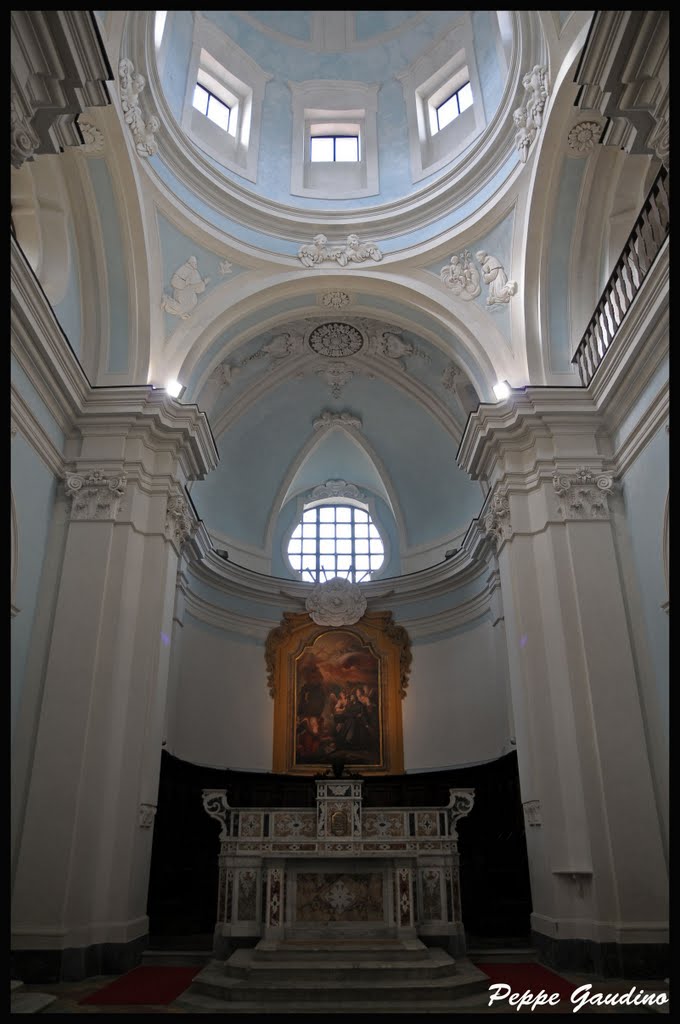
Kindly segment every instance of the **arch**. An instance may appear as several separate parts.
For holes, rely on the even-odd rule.
[[[358,446],[369,459],[382,483],[388,498],[388,503],[395,518],[400,544],[400,554],[404,547],[406,539],[405,524],[396,490],[382,461],[369,443],[356,428],[338,423],[329,428],[316,432],[307,440],[291,463],[277,492],[272,503],[265,533],[265,553],[268,558],[272,558],[272,544],[278,517],[288,497],[293,482],[305,463],[316,449],[321,445],[330,430],[341,430]]]

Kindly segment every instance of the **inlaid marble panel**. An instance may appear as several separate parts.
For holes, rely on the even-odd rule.
[[[298,922],[322,923],[335,922],[366,922],[383,920],[383,875],[378,872],[360,873],[297,873],[296,916]]]

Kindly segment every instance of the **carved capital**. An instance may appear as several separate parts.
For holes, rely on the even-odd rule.
[[[568,474],[556,472],[553,477],[553,486],[560,501],[556,509],[564,520],[581,520],[608,519],[610,514],[609,497],[613,490],[613,479],[611,474],[594,471],[586,467],[580,467],[576,472]]]
[[[104,149],[104,136],[100,129],[93,123],[85,119],[81,115],[77,122],[83,137],[84,143],[80,148],[82,152],[92,154],[102,154]]]
[[[342,626],[357,623],[366,610],[367,602],[358,585],[346,579],[336,577],[322,583],[317,584],[305,602],[305,606],[312,620],[320,625]]]
[[[221,827],[219,838],[220,841],[228,839],[230,834],[230,808],[228,803],[226,790],[208,789],[202,790],[202,797],[203,807],[207,814],[219,822]]]
[[[138,823],[140,828],[144,829],[148,829],[152,828],[157,809],[156,804],[146,803],[141,803],[139,807]]]
[[[71,511],[71,520],[88,521],[93,520],[115,520],[120,510],[122,498],[126,488],[126,476],[122,475],[107,477],[101,470],[95,470],[88,474],[67,474],[65,481],[66,496],[72,498]]]
[[[168,499],[165,526],[166,539],[174,541],[179,547],[192,536],[198,527],[198,523],[184,498],[178,495],[170,495]]]
[[[512,536],[512,526],[510,516],[509,500],[507,495],[497,493],[492,497],[487,510],[483,517],[482,527],[485,533],[489,535],[497,549],[506,540]]]

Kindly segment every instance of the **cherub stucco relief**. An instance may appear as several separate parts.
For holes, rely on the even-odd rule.
[[[513,118],[516,127],[515,144],[522,162],[526,162],[530,148],[543,124],[544,114],[548,96],[548,72],[546,66],[536,65],[523,76],[522,83],[526,93],[523,105],[514,111]]]
[[[328,240],[324,234],[320,233],[315,235],[311,244],[305,244],[300,247],[298,255],[300,260],[305,266],[310,267],[320,264],[329,256],[329,251],[327,247]]]
[[[303,244],[298,251],[298,257],[305,266],[312,267],[327,261],[335,261],[342,267],[346,267],[350,263],[361,263],[369,259],[377,262],[382,259],[382,254],[378,246],[370,242],[362,243],[356,234],[348,235],[346,244],[329,249],[327,237],[322,233],[315,235],[311,244]]]
[[[379,248],[373,243],[362,243],[356,234],[350,234],[344,247],[334,252],[333,255],[340,266],[346,266],[348,262],[364,262],[367,258],[377,262],[382,259],[382,254]]]
[[[483,251],[478,251],[475,256],[482,268],[483,280],[489,286],[486,305],[507,304],[517,291],[517,282],[509,281],[501,263],[498,258]]]
[[[479,273],[473,263],[470,252],[466,250],[462,253],[452,255],[449,264],[441,269],[440,274],[441,279],[447,288],[451,289],[454,295],[466,301],[473,299],[481,293]]]
[[[172,315],[185,319],[190,316],[198,301],[198,295],[204,291],[206,286],[210,281],[210,277],[202,278],[198,271],[196,257],[192,255],[189,259],[176,270],[171,279],[171,286],[173,290],[173,296],[171,297],[164,293],[161,300],[161,308]]]
[[[160,127],[160,120],[154,115],[145,123],[139,103],[139,97],[146,84],[145,76],[134,70],[134,66],[128,58],[122,58],[119,63],[119,70],[121,105],[125,121],[129,126],[134,138],[136,151],[139,155],[144,157],[153,156],[157,151],[157,141],[155,137]]]

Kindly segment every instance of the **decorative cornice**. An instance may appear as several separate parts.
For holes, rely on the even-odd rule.
[[[70,521],[105,521],[117,519],[121,505],[121,500],[125,493],[127,481],[125,475],[107,476],[100,470],[96,469],[87,474],[67,473],[65,481],[66,496],[72,498]]]
[[[88,108],[108,105],[110,101],[105,83],[112,79],[111,71],[95,25],[95,17],[92,11],[47,11],[13,10],[11,16],[11,163],[18,168],[35,154],[56,154],[68,147],[80,146],[81,136],[76,124],[76,117]]]
[[[305,601],[305,607],[314,622],[320,625],[342,626],[357,623],[366,610],[367,602],[359,586],[347,579],[336,577],[316,585]]]
[[[365,243],[360,241],[358,235],[353,233],[349,234],[344,245],[331,247],[326,236],[320,232],[314,238],[311,244],[303,244],[298,251],[298,257],[305,267],[314,267],[326,262],[334,262],[344,269],[350,264],[363,263],[369,260],[379,262],[384,256],[377,245],[371,242]]]
[[[573,473],[556,472],[553,477],[553,486],[560,500],[557,510],[565,520],[580,520],[607,519],[609,515],[608,498],[613,486],[613,479],[610,473],[595,473],[587,467],[581,467]]]

